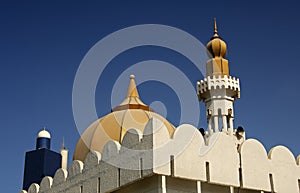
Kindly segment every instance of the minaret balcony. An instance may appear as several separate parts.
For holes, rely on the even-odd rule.
[[[210,96],[210,92],[213,90],[227,90],[231,92],[225,92],[228,93],[229,97],[238,98],[240,98],[240,84],[239,79],[231,76],[223,75],[225,76],[219,75],[221,76],[209,76],[200,81],[197,82],[197,90],[198,96],[200,101],[201,100],[207,99],[208,96],[212,97],[214,96]]]

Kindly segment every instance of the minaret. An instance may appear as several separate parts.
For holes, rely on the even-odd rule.
[[[240,98],[240,90],[239,79],[231,76],[230,77],[228,60],[225,59],[227,48],[226,44],[221,38],[218,34],[216,20],[215,18],[214,23],[214,35],[208,43],[206,47],[207,49],[207,53],[210,59],[206,62],[206,77],[202,80],[197,83],[197,91],[199,100],[204,102],[206,106],[206,110],[208,125],[208,131],[210,135],[217,132],[221,131],[230,135],[233,135],[233,130],[234,110],[233,105],[236,98]]]
[[[63,139],[62,144],[60,151],[61,157],[62,155],[61,168],[62,168],[66,170],[67,170],[68,160],[68,149],[66,149],[64,141],[64,137]]]
[[[24,175],[23,184],[23,190],[27,190],[32,183],[40,183],[43,177],[48,176],[54,177],[54,175],[57,169],[61,168],[62,158],[62,157],[59,153],[55,152],[50,149],[51,137],[50,133],[44,128],[44,129],[39,132],[36,141],[36,148],[35,150],[26,152],[25,159]]]

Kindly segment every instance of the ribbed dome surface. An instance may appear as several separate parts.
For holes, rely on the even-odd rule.
[[[208,43],[206,47],[209,54],[207,55],[211,58],[219,57],[223,57],[223,59],[226,55],[227,49],[226,44],[221,38],[217,37],[215,38],[214,38],[209,42]]]
[[[84,132],[78,142],[75,150],[73,160],[79,160],[84,161],[89,151],[93,150],[101,152],[106,143],[110,140],[114,140],[122,143],[122,140],[126,132],[130,129],[134,128],[141,131],[142,133],[146,125],[151,118],[155,118],[160,120],[168,130],[171,137],[174,132],[175,127],[165,119],[165,118],[154,112],[146,105],[140,100],[136,87],[133,74],[130,77],[130,82],[127,95],[124,101],[118,106],[113,109],[113,112],[97,120],[88,127]]]

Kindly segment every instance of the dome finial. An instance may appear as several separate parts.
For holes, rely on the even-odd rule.
[[[119,111],[127,109],[141,109],[149,111],[153,111],[152,110],[150,107],[143,103],[139,96],[139,95],[135,81],[135,77],[134,75],[130,75],[130,80],[126,97],[123,102],[119,105],[112,109],[113,113],[115,111]]]
[[[135,77],[134,75],[130,75],[130,80],[127,93],[126,97],[139,97],[139,94],[137,88],[136,89]]]

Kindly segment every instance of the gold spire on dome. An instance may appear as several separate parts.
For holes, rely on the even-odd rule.
[[[226,44],[218,34],[217,25],[216,19],[214,19],[214,34],[210,41],[208,42],[206,47],[208,56],[210,58],[207,62],[207,67],[206,65],[207,71],[207,76],[216,75],[229,75],[229,71],[228,62],[225,58],[227,50],[227,46]]]
[[[130,75],[130,80],[126,97],[123,102],[112,110],[113,111],[117,111],[129,109],[141,109],[149,111],[152,111],[152,109],[141,101],[137,88],[135,81],[135,77],[134,75]]]
[[[135,77],[134,75],[130,75],[130,80],[128,88],[127,95],[125,96],[130,97],[139,97],[139,94],[137,88],[136,89]]]

